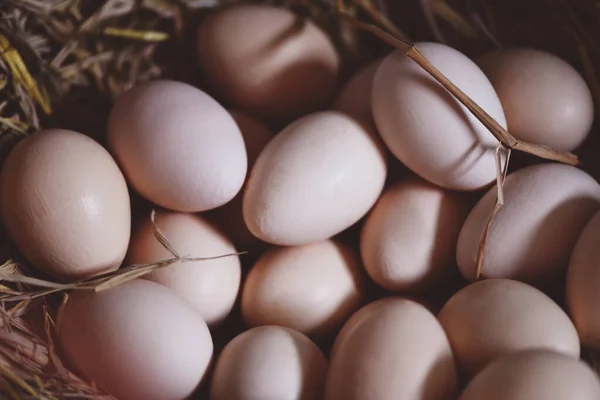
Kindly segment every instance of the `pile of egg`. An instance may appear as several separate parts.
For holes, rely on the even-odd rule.
[[[24,257],[43,275],[65,283],[115,271],[123,265],[160,262],[173,256],[157,239],[149,212],[133,219],[130,192],[142,197],[157,210],[155,223],[178,254],[189,258],[104,292],[73,291],[59,313],[56,330],[64,360],[76,373],[122,400],[179,400],[205,387],[213,400],[347,400],[600,399],[600,380],[580,358],[580,348],[600,348],[600,185],[582,169],[555,163],[537,163],[511,172],[504,183],[504,203],[491,224],[483,254],[482,280],[476,276],[479,242],[497,198],[495,151],[499,143],[472,114],[414,62],[397,51],[366,66],[339,90],[340,59],[330,39],[313,22],[300,20],[286,9],[245,5],[219,9],[202,22],[197,37],[198,60],[211,94],[183,82],[157,80],[134,87],[118,99],[108,119],[107,149],[81,133],[60,129],[39,131],[19,142],[1,171],[0,204],[2,223]],[[436,43],[416,43],[428,60],[517,138],[567,151],[577,148],[590,132],[594,114],[592,96],[584,80],[572,67],[552,54],[530,49],[502,49],[473,61],[455,49]],[[246,329],[218,350],[214,335],[238,304]],[[261,251],[252,265],[242,268],[243,251]],[[548,290],[549,282],[560,282],[566,296]],[[440,304],[426,296],[449,291]],[[466,283],[453,284],[459,270]]]

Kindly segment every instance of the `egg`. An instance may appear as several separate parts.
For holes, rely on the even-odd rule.
[[[235,248],[228,238],[215,226],[202,217],[194,214],[163,211],[156,213],[155,222],[173,247],[182,257],[197,258],[215,257],[226,255],[230,256],[210,260],[180,261],[167,267],[157,269],[143,277],[169,287],[190,303],[203,319],[212,327],[222,322],[230,313],[237,297],[241,280],[241,270],[240,261]],[[148,216],[134,233],[126,260],[131,264],[153,263],[174,257],[171,253],[161,245],[154,235],[154,226]]]
[[[211,383],[210,400],[251,400],[266,399],[289,400],[315,400],[321,397],[327,369],[327,360],[317,346],[304,335],[294,330],[278,326],[261,326],[249,330],[237,336],[225,346],[216,363]]]
[[[415,291],[425,288],[438,281],[454,263],[457,239],[463,222],[468,212],[467,205],[457,193],[447,191],[418,178],[411,177],[387,188],[368,217],[361,232],[360,246],[362,258],[369,276],[378,284],[389,291]]]
[[[242,209],[243,189],[235,196],[235,198],[223,206],[216,209],[212,214],[217,224],[226,234],[239,249],[245,251],[256,247],[260,245],[261,241],[251,234],[244,222]],[[261,122],[243,113],[236,110],[230,112],[240,129],[245,142],[248,159],[248,168],[251,169],[260,153],[273,136],[273,133]]]
[[[99,293],[91,291],[73,293],[59,313],[57,329],[59,342],[67,359],[84,378],[122,400],[182,400],[188,397],[202,381],[211,360],[213,349],[212,339],[206,324],[193,308],[167,288],[146,280],[137,279]]]
[[[496,177],[496,164],[494,152],[499,143],[475,116],[424,70],[399,50],[386,57],[376,72],[373,84],[372,101],[373,116],[379,132],[391,152],[417,175],[439,186],[450,189],[466,191],[479,189],[492,183]],[[466,56],[454,49],[442,44],[422,42],[415,45],[430,62],[501,125],[506,128],[506,122],[500,101],[491,84],[482,71]]]
[[[53,129],[39,131],[23,139],[9,155],[0,175],[0,214],[5,228],[21,252],[37,269],[61,281],[76,280],[115,270],[120,266],[125,256],[130,237],[131,214],[128,189],[123,175],[112,157],[101,145],[83,134],[67,130]]]
[[[247,170],[247,157],[243,138],[237,125],[229,112],[204,92],[185,83],[165,80],[158,80],[134,87],[119,97],[110,114],[108,122],[108,142],[128,181],[137,192],[155,204],[174,211],[197,212],[210,210],[229,202],[240,190],[245,179]]]
[[[591,92],[582,76],[570,65],[560,58],[548,52],[526,48],[511,48],[493,51],[478,58],[476,62],[490,80],[496,91],[502,104],[510,133],[518,139],[551,147],[557,150],[570,151],[579,146],[589,133],[594,119],[594,106]]]
[[[534,350],[521,352],[500,358],[485,369],[468,385],[459,400],[553,400],[594,400],[600,398],[600,382],[592,369],[583,362],[554,352]]]
[[[303,115],[322,109],[328,105],[336,91],[340,60],[334,45],[325,33],[308,19],[299,17],[288,9],[264,5],[238,5],[222,8],[208,16],[199,27],[197,45],[200,64],[206,77],[221,97],[234,106],[272,123],[285,124]]]
[[[335,111],[323,111],[300,118],[288,126],[271,140],[259,156],[251,172],[243,198],[243,214],[245,223],[252,234],[269,243],[280,245],[300,245],[327,239],[350,227],[364,216],[374,204],[383,189],[386,177],[386,156],[375,135],[364,126],[345,114]]]
[[[483,255],[482,276],[490,278],[510,278],[536,284],[549,278],[566,269],[571,253],[580,234],[588,221],[600,207],[600,186],[593,178],[583,171],[574,167],[555,163],[548,163],[527,167],[510,174],[503,185],[504,205],[495,216],[489,229]],[[477,257],[481,237],[495,204],[497,193],[495,186],[485,194],[472,210],[461,229],[457,245],[457,262],[463,276],[472,281],[476,279],[477,271]]]
[[[566,280],[566,299],[569,313],[577,329],[581,341],[584,346],[591,348],[600,348],[600,321],[598,317],[600,304],[600,264],[600,212],[597,212],[586,226],[578,240],[571,257]]]
[[[473,376],[492,361],[503,355],[531,349],[545,349],[561,353],[575,358],[579,357],[580,345],[576,330],[566,313],[546,295],[537,289],[522,282],[504,279],[490,279],[474,283],[461,290],[451,297],[438,314],[438,318],[449,338],[459,368],[466,376]]]
[[[358,255],[354,253],[350,247],[336,241],[328,240],[302,246],[273,248],[263,255],[251,269],[245,282],[242,297],[242,314],[245,320],[250,326],[267,325],[278,325],[291,328],[310,336],[320,336],[330,334],[340,327],[360,306],[364,296],[365,279]]]
[[[358,120],[374,124],[372,114],[371,98],[374,76],[382,60],[378,59],[364,66],[348,81],[339,93],[334,103],[333,108],[342,112]]]
[[[346,323],[334,343],[330,359],[330,366],[326,384],[325,400],[354,400],[375,399],[379,400],[406,399],[431,400],[451,400],[457,397],[457,377],[453,357],[448,340],[441,326],[433,314],[420,304],[410,300],[391,297],[373,302],[356,312]]]

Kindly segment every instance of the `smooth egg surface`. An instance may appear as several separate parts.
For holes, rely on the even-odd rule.
[[[339,93],[334,103],[333,108],[342,112],[358,120],[374,124],[372,114],[371,97],[374,78],[378,68],[382,60],[378,59],[364,66],[346,83]]]
[[[441,187],[463,191],[480,189],[492,183],[496,177],[495,157],[494,152],[499,143],[481,122],[440,84],[416,63],[399,50],[386,57],[378,69],[374,79],[372,97],[372,113],[379,132],[391,152],[411,170],[425,179]],[[415,44],[421,53],[442,73],[480,106],[502,126],[506,128],[506,122],[500,101],[487,77],[468,57],[454,49],[443,44],[423,42]]]
[[[299,119],[287,127],[270,141],[258,158],[249,178],[243,200],[243,214],[246,225],[255,236],[269,243],[280,245],[300,245],[327,239],[350,227],[366,214],[377,200],[384,186],[387,170],[385,153],[375,135],[364,126],[345,114],[335,111],[326,111],[312,114]]]
[[[108,142],[128,181],[137,192],[155,204],[168,209],[185,212],[197,212],[210,210],[229,202],[240,191],[247,173],[247,157],[243,138],[239,128],[230,113],[204,92],[185,83],[165,80],[158,80],[136,86],[119,97],[111,112],[108,123]]]
[[[39,270],[63,281],[81,279],[117,269],[124,259],[130,238],[131,222],[130,200],[126,182],[115,161],[103,147],[92,139],[74,131],[54,129],[40,131],[22,140],[10,154],[3,167],[0,179],[0,211],[3,224],[23,255]]]
[[[57,328],[59,341],[67,359],[85,378],[122,400],[182,400],[188,397],[201,382],[212,358],[213,345],[210,333],[206,324],[194,309],[169,289],[153,282],[137,279],[97,294],[91,291],[72,293],[66,304],[60,311]]]

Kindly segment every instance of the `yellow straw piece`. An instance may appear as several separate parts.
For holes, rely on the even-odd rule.
[[[6,118],[0,117],[0,125],[4,125],[11,129],[23,134],[26,134],[29,127],[27,124],[22,121],[16,119],[10,118]]]
[[[24,62],[19,54],[4,35],[0,34],[0,56],[4,59],[11,71],[15,80],[22,86],[32,99],[38,103],[44,112],[49,115],[53,112],[47,98],[43,96],[38,86],[27,69]]]
[[[148,42],[161,42],[165,41],[169,39],[169,34],[159,31],[150,31],[152,30],[143,31],[131,29],[124,29],[113,27],[106,27],[103,32],[104,35],[124,38],[138,40]]]

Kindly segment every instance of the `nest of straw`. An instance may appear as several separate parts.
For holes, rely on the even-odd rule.
[[[234,0],[0,0],[0,163],[20,139],[40,128],[60,127],[86,133],[102,143],[109,108],[117,96],[137,83],[161,77],[189,82],[200,87],[205,86],[191,51],[197,25],[212,8],[240,1]],[[394,46],[410,50],[405,41],[442,41],[470,56],[498,47],[528,46],[546,50],[561,56],[582,73],[592,90],[596,101],[600,106],[600,83],[598,72],[600,61],[600,0],[416,0],[399,2],[391,0],[254,0],[291,8],[302,18],[311,18],[329,33],[343,55],[346,77],[363,64],[387,53]],[[71,284],[55,283],[37,274],[3,236],[0,244],[0,397],[16,399],[108,399],[112,398],[77,376],[64,365],[55,346],[54,319],[58,308],[71,290],[103,290],[182,259],[157,227],[156,238],[172,252],[173,258],[158,264],[126,266],[114,273]],[[596,150],[600,144],[597,125],[578,154],[585,170],[598,180],[600,173]],[[558,154],[555,159],[576,162],[570,155]],[[550,159],[553,154],[537,154]]]

